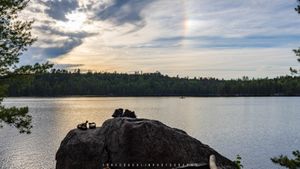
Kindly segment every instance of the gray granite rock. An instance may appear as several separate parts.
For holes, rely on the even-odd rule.
[[[102,126],[95,129],[90,129],[85,131],[76,129],[70,131],[62,142],[56,156],[56,169],[98,169],[103,168],[103,165],[107,163],[114,165],[109,168],[157,168],[161,169],[172,168],[175,166],[186,164],[200,164],[208,167],[209,156],[213,154],[216,156],[218,169],[234,169],[235,167],[234,163],[221,155],[207,145],[188,135],[184,131],[169,127],[158,121],[145,119],[141,119],[121,117],[116,117],[118,118],[109,119],[104,122]],[[148,165],[154,166],[156,167],[148,167]]]

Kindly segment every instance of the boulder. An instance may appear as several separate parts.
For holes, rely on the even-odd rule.
[[[74,129],[69,132],[62,142],[56,154],[56,169],[99,169],[109,163],[110,168],[139,168],[137,169],[150,168],[164,169],[173,168],[209,168],[209,159],[210,155],[214,155],[218,169],[235,169],[236,167],[234,163],[221,155],[207,145],[190,136],[185,132],[181,130],[169,127],[158,121],[145,119],[121,117],[109,119],[104,122],[102,126],[91,130],[82,130]]]

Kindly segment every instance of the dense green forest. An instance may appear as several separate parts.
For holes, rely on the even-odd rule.
[[[189,78],[169,77],[158,72],[154,73],[138,74],[104,73],[80,73],[80,71],[70,72],[63,70],[53,70],[47,73],[21,74],[5,79],[5,82],[8,86],[8,96],[61,96],[84,95],[107,96],[300,96],[300,77],[284,76],[271,79],[267,78],[259,79],[250,79],[244,76],[242,79],[224,80],[212,78]]]

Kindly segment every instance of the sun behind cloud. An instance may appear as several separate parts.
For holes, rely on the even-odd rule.
[[[196,76],[232,77],[243,76],[257,77],[285,75],[289,72],[288,67],[295,65],[294,57],[290,49],[298,47],[300,35],[300,20],[295,12],[291,12],[294,8],[296,2],[288,1],[274,0],[270,4],[268,0],[257,1],[253,0],[245,1],[241,0],[233,1],[189,0],[190,1],[176,0],[155,1],[119,0],[106,0],[102,1],[94,0],[32,0],[28,13],[35,17],[34,33],[40,38],[21,60],[23,64],[35,62],[52,61],[56,64],[74,64],[85,70],[130,72],[137,70],[147,72],[161,71],[163,73]],[[258,59],[253,61],[253,57]]]
[[[87,17],[85,13],[81,12],[72,12],[67,14],[66,17],[69,20],[65,21],[58,21],[57,24],[60,27],[64,30],[71,31],[80,31],[84,30],[85,25],[86,27],[87,21]]]

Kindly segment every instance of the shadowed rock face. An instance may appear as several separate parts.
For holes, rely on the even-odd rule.
[[[109,167],[113,168],[155,168],[159,169],[174,168],[174,164],[200,164],[208,167],[209,156],[213,154],[216,156],[218,169],[232,169],[236,168],[234,163],[222,156],[210,147],[191,137],[181,130],[169,127],[158,121],[145,119],[141,119],[121,117],[117,117],[117,118],[106,120],[101,127],[95,129],[83,131],[76,129],[70,131],[64,139],[56,155],[56,169],[98,169],[102,168],[103,164],[109,163],[114,165],[119,164],[123,165],[120,167]],[[140,165],[137,167],[127,167],[123,164],[129,164]],[[141,164],[146,164],[155,165],[155,167],[142,167]],[[165,165],[173,165],[170,167]]]

